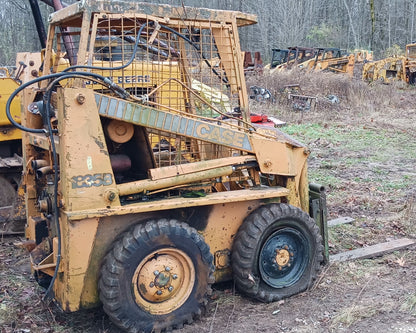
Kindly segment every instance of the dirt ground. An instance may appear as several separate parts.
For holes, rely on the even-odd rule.
[[[307,145],[311,151],[309,163],[311,179],[327,186],[328,219],[344,216],[355,218],[353,223],[331,228],[329,242],[331,254],[404,237],[416,239],[416,89],[399,84],[389,85],[369,85],[334,74],[316,74],[292,73],[271,76],[267,75],[249,77],[248,84],[268,88],[276,99],[275,103],[251,101],[253,111],[266,113],[289,123],[283,129]],[[206,315],[176,332],[184,333],[205,332],[416,332],[416,246],[374,258],[338,263],[331,262],[323,268],[313,288],[294,297],[270,304],[260,303],[246,298],[236,291],[232,282],[215,286]],[[119,332],[100,309],[71,314],[61,313],[54,304],[42,302],[43,291],[30,275],[27,252],[15,245],[22,239],[18,237],[5,237],[0,240],[0,332]],[[300,84],[303,94],[317,97],[317,107],[306,110],[295,109],[283,89],[286,84]],[[329,95],[335,95],[340,103],[333,103]]]

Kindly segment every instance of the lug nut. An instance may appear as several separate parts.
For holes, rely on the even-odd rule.
[[[159,271],[157,270],[156,270],[152,273],[156,276],[160,275],[159,274]]]
[[[169,266],[166,266],[165,271],[169,272],[171,270]]]
[[[148,285],[152,288],[155,286],[154,282],[152,282]]]
[[[160,290],[159,290],[155,293],[160,296],[161,294],[162,296],[162,291]]]
[[[172,292],[173,291],[173,287],[171,285],[168,289],[169,292]]]

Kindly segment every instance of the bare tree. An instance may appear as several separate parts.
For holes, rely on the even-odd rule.
[[[416,0],[302,0],[296,1],[278,0],[270,1],[260,0],[256,1],[248,0],[140,0],[146,2],[167,3],[179,6],[192,6],[244,11],[258,15],[258,25],[244,28],[240,31],[242,49],[253,51],[261,51],[264,59],[270,59],[271,47],[286,48],[290,46],[334,46],[347,49],[360,48],[369,48],[379,55],[388,47],[396,44],[403,48],[406,44],[413,40],[415,33],[415,20]],[[7,65],[14,65],[16,52],[25,51],[40,51],[40,45],[35,31],[33,19],[30,10],[28,0],[0,0],[0,25],[2,33],[0,37],[0,64]],[[51,10],[48,6],[40,2],[45,21]],[[72,3],[77,0],[66,0],[65,3]]]

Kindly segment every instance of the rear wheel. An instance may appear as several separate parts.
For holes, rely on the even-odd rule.
[[[16,195],[16,191],[11,182],[2,176],[0,176],[0,207],[9,206],[11,206],[13,203]]]
[[[186,224],[175,220],[160,219],[137,225],[124,234],[122,238],[115,242],[104,260],[99,281],[100,298],[103,303],[104,309],[111,319],[120,327],[130,332],[150,332],[167,330],[182,327],[184,323],[190,323],[204,311],[213,278],[213,258],[207,245],[197,231]]]
[[[301,210],[295,207],[285,204],[270,204],[259,208],[247,217],[236,236],[233,247],[232,261],[234,278],[237,287],[244,293],[261,301],[270,302],[291,296],[305,290],[311,286],[320,268],[320,264],[323,260],[323,247],[319,229],[314,220]]]

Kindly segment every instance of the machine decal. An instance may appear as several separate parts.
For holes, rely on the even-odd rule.
[[[249,139],[247,133],[236,129],[219,125],[212,121],[196,119],[186,116],[169,113],[168,111],[160,110],[147,106],[134,104],[112,97],[110,97],[96,93],[95,98],[100,114],[110,118],[122,120],[131,123],[152,128],[166,131],[202,140],[207,142],[224,145],[241,150],[252,152],[253,149]]]
[[[132,75],[128,76],[107,77],[114,82],[117,82],[117,84],[130,83],[150,83],[151,81],[151,76],[149,75]],[[88,80],[86,80],[84,84],[89,85],[94,84],[94,81]]]
[[[113,179],[112,174],[108,173],[95,173],[97,174],[89,175],[91,174],[75,176],[71,178],[72,187],[73,189],[78,188],[95,187],[104,186],[108,186],[113,184]]]

